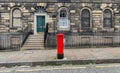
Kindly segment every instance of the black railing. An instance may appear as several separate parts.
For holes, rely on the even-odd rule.
[[[27,32],[15,32],[17,33],[13,32],[15,33],[0,33],[0,50],[20,50],[20,49],[28,36],[29,33]]]
[[[22,31],[25,32],[32,32],[32,24],[28,24],[27,27]]]
[[[26,31],[26,35],[23,41],[21,46],[23,46],[25,43],[27,39],[32,32],[31,27],[32,29],[32,25],[30,24],[26,25],[28,26],[23,30],[24,34]]]
[[[47,22],[44,34],[44,48],[46,45],[45,46],[46,42],[46,41],[49,28],[48,29],[48,24]]]
[[[25,43],[30,34],[30,32],[29,32],[27,33],[26,34],[26,35],[23,40],[21,46],[22,48]]]
[[[88,48],[93,47],[105,47],[116,46],[120,46],[120,32],[109,32],[111,33],[107,32],[84,32],[82,33],[64,33],[65,37],[64,35],[64,47],[67,48],[83,48],[90,47]],[[56,48],[56,35],[52,33],[48,33],[48,36],[46,44],[46,48]]]

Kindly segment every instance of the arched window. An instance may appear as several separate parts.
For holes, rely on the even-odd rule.
[[[14,9],[12,13],[12,21],[13,27],[20,27],[21,25],[21,11],[18,9]]]
[[[112,28],[112,14],[111,10],[107,9],[105,11],[104,9],[103,16],[103,27],[107,27]]]
[[[88,9],[84,9],[83,11],[82,9],[81,18],[81,28],[84,30],[89,30],[90,28],[90,11]]]
[[[61,8],[59,11],[59,17],[58,15],[59,20],[58,18],[58,24],[59,28],[64,28],[68,28],[68,9],[66,8]],[[61,29],[61,30],[62,30],[63,29]]]

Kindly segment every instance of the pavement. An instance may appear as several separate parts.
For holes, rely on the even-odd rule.
[[[70,64],[80,64],[97,63],[120,63],[120,47],[115,47],[117,48],[92,48],[76,49],[65,49],[64,52],[64,59],[57,59],[57,51],[56,49],[48,50],[34,50],[20,51],[4,52],[0,52],[0,66],[18,66],[25,65],[29,66],[42,65],[53,65]]]

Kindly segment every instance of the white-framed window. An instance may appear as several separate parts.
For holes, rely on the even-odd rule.
[[[12,12],[12,23],[13,27],[20,27],[21,25],[21,13],[20,9],[16,8],[18,9],[14,9]]]
[[[59,16],[58,23],[59,28],[68,28],[69,27],[68,22],[68,9],[66,8],[61,8],[59,12],[59,15],[58,18]]]

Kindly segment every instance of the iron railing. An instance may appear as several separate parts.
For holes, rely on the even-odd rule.
[[[21,47],[24,45],[27,39],[32,32],[32,28],[31,30],[32,26],[31,24],[28,24],[26,28],[22,31],[22,33],[26,33],[26,37],[25,35],[24,40],[22,40]]]
[[[22,46],[25,40],[29,33],[27,32],[17,32],[15,33],[0,33],[0,50],[20,50],[20,49]]]
[[[44,33],[44,46],[47,46],[45,45],[46,41],[48,32],[49,28],[48,29],[48,24],[47,22],[46,27]]]
[[[88,48],[93,47],[105,47],[116,46],[120,46],[120,32],[82,32],[80,33],[63,33],[64,35],[64,47],[67,48],[83,48],[90,47]],[[56,40],[57,42],[56,37],[57,32],[56,34],[50,33],[49,32],[47,39],[46,44],[45,42],[46,48],[56,48]]]
[[[32,30],[32,24],[28,24],[27,27],[22,31],[25,32],[31,32]]]

